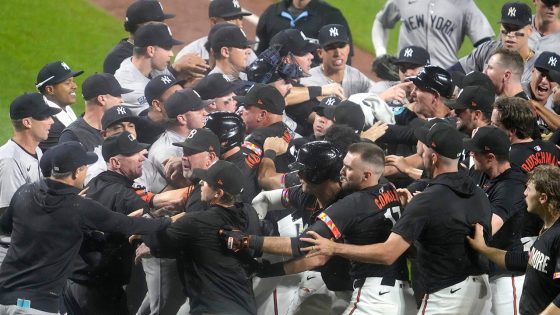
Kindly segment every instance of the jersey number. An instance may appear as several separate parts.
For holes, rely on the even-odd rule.
[[[389,219],[392,223],[393,225],[395,224],[397,219],[399,219],[401,215],[401,211],[399,206],[395,206],[388,209],[386,211],[384,215],[385,218]]]

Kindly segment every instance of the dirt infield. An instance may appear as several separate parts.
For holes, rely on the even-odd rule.
[[[188,43],[198,38],[206,35],[210,27],[208,19],[208,0],[161,0],[165,12],[174,13],[176,17],[166,21],[170,26],[176,38]],[[88,0],[118,18],[120,20],[124,20],[126,9],[133,1],[129,0]],[[370,54],[356,48],[354,56],[352,60],[353,66],[357,68],[370,77],[370,68],[373,58]],[[239,1],[243,8],[259,16],[274,1],[266,0],[241,0]],[[249,38],[255,38],[255,25],[254,25],[245,20],[244,27]],[[115,43],[120,39],[116,36]],[[195,5],[184,5],[186,4],[197,4]],[[177,51],[182,47],[179,47],[175,50]],[[123,35],[125,34],[123,29]]]

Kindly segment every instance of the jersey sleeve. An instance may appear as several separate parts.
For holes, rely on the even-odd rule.
[[[350,225],[352,221],[355,217],[352,212],[355,208],[359,206],[354,202],[352,195],[337,201],[327,208],[322,213],[318,215],[317,220],[322,222],[326,226],[333,236],[337,240],[342,237],[345,232],[346,228]]]
[[[412,200],[405,208],[402,215],[396,223],[392,230],[392,232],[400,235],[410,242],[418,239],[422,234],[429,222],[430,218],[427,210],[428,210],[431,204],[429,198],[423,194],[419,194],[412,199]]]
[[[14,158],[4,158],[0,160],[0,174],[3,174],[0,177],[0,208],[8,207],[13,196],[17,189],[26,183],[24,175],[23,176],[25,170],[23,170]]]
[[[400,19],[400,11],[395,1],[396,0],[388,0],[385,4],[382,10],[377,13],[376,18],[383,26],[385,28],[393,28]]]
[[[515,194],[513,193],[523,193],[522,191],[520,192],[511,185],[501,185],[490,197],[490,201],[492,213],[498,215],[504,222],[511,218],[516,213],[518,209],[514,199],[510,197]]]
[[[488,20],[484,14],[479,9],[474,1],[470,1],[466,10],[465,9],[466,32],[469,37],[474,44],[486,38],[493,37],[495,34]]]
[[[487,61],[491,55],[497,47],[495,40],[490,42],[486,42],[480,45],[476,48],[468,55],[460,59],[459,62],[465,73],[468,73],[472,71],[477,71],[482,72]]]

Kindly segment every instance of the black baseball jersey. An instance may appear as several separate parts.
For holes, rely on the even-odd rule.
[[[353,193],[334,203],[318,215],[318,220],[308,229],[317,231],[321,231],[323,226],[327,227],[331,235],[322,235],[328,238],[343,239],[346,244],[362,245],[385,242],[390,234],[393,226],[401,216],[402,209],[396,189],[391,183],[373,186]],[[406,259],[404,254],[391,265],[370,264],[352,261],[350,274],[354,280],[370,277],[386,277],[399,280],[408,280],[408,274],[406,266]]]
[[[187,200],[184,208],[187,213],[191,212],[195,212],[202,211],[206,210],[206,204],[201,201],[201,187],[197,182],[197,184],[187,187],[187,192],[188,198]]]
[[[258,166],[251,163],[248,159],[248,154],[251,154],[245,150],[240,150],[232,155],[226,158],[225,160],[234,164],[240,169],[243,175],[244,181],[243,185],[242,198],[243,202],[251,203],[253,199],[261,190],[258,184],[257,177]]]
[[[512,144],[510,150],[510,161],[512,168],[520,169],[523,173],[528,173],[536,167],[536,166],[545,164],[559,166],[558,162],[558,158],[560,155],[560,150],[552,143],[541,140],[534,140],[530,142]]]
[[[495,178],[490,179],[483,173],[479,185],[487,195],[490,201],[492,212],[501,218],[504,223],[498,232],[494,234],[488,245],[497,248],[505,250],[516,250],[520,251],[523,249],[520,240],[522,234],[525,215],[527,206],[524,197],[526,177],[522,172],[510,168]],[[498,269],[494,264],[490,264],[490,276],[501,274],[513,274],[502,269]]]
[[[520,301],[520,314],[540,314],[553,300],[557,307],[560,307],[560,303],[558,303],[560,292],[560,224],[558,220],[547,230],[544,230],[534,243],[529,253],[529,258],[522,295]]]
[[[96,129],[87,123],[83,118],[84,117],[79,117],[76,121],[72,122],[69,126],[64,129],[61,134],[59,139],[59,143],[70,141],[77,141],[81,143],[85,148],[88,152],[93,152],[96,147],[100,146],[103,142],[103,138],[100,130]]]
[[[406,207],[401,218],[396,223],[392,230],[418,247],[418,264],[427,293],[434,293],[441,289],[463,281],[468,275],[478,275],[487,272],[488,262],[475,252],[466,241],[466,236],[472,234],[472,225],[479,222],[483,227],[486,238],[490,236],[491,226],[491,205],[484,192],[468,176],[455,172],[440,174],[430,182],[427,188],[420,194],[416,195]]]
[[[255,165],[259,164],[263,154],[263,146],[267,137],[281,137],[288,143],[293,140],[293,135],[288,126],[282,122],[278,122],[269,126],[255,129],[252,133],[247,136],[243,145],[246,148],[252,151],[248,158],[251,163]],[[288,165],[294,161],[294,157],[288,153],[276,157],[275,162],[277,172],[282,173],[288,172]]]
[[[308,120],[309,116],[313,111],[313,107],[319,105],[319,101],[314,98],[300,103],[291,105],[285,107],[286,114],[291,118],[297,123],[297,127],[295,131],[302,136],[305,137],[309,136],[313,134],[313,130],[312,125]],[[304,85],[298,82],[294,82],[292,86],[299,87],[304,87]]]

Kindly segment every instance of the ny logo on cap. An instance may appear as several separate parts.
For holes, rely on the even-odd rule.
[[[327,99],[325,103],[325,104],[329,106],[333,106],[335,102],[335,99],[332,97],[331,97]]]
[[[553,67],[556,67],[557,62],[557,58],[552,56],[549,59],[548,64]]]
[[[512,17],[516,17],[516,8],[514,7],[510,7],[508,11],[508,16]]]
[[[162,78],[161,76],[161,81],[165,84],[169,84],[173,81],[167,76],[163,76]]]
[[[411,48],[407,48],[406,50],[405,48],[404,57],[411,58],[413,54],[413,49]]]
[[[195,130],[194,128],[193,131],[192,129],[187,137],[187,139],[192,139],[197,132],[196,128]]]
[[[134,135],[130,134],[127,135],[129,136],[127,136],[129,140],[129,141],[133,142],[135,139]]]
[[[126,111],[124,107],[120,106],[116,108],[118,116],[119,115],[125,115],[126,113]]]
[[[62,62],[60,63],[62,67],[66,70],[70,70],[70,67],[64,62]]]
[[[335,27],[331,27],[329,30],[330,36],[333,37],[337,37],[339,36],[338,29]]]
[[[238,0],[232,0],[232,3],[235,8],[240,8],[240,4],[239,4]]]

